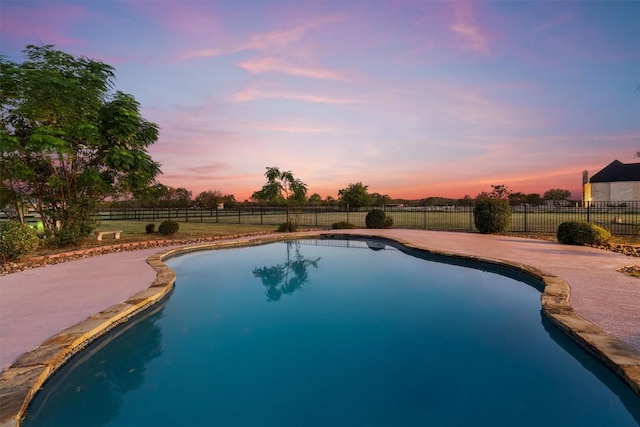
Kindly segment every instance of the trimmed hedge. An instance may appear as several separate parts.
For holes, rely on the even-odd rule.
[[[342,222],[337,222],[332,224],[332,229],[351,229],[355,228],[355,225],[345,221],[340,221]]]
[[[145,226],[145,230],[146,234],[150,234],[154,233],[155,229],[155,225],[154,223],[150,223]]]
[[[39,246],[39,239],[36,231],[26,224],[14,221],[0,222],[0,259],[2,262],[15,261],[19,260],[33,251]]]
[[[160,224],[158,228],[158,232],[164,235],[172,235],[178,232],[179,228],[179,224],[175,221],[171,220],[166,220],[161,223]]]
[[[393,225],[393,219],[391,216],[387,216],[383,210],[379,209],[371,209],[367,214],[365,219],[366,227],[376,229],[387,228],[391,228]]]
[[[507,231],[511,222],[511,208],[508,200],[504,199],[481,199],[476,201],[474,209],[474,224],[480,233],[489,234],[501,233]]]
[[[569,221],[560,224],[557,231],[557,238],[560,243],[574,245],[601,245],[607,243],[611,236],[609,231],[597,225],[585,222]]]

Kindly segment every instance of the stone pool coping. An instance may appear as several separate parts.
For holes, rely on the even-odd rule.
[[[640,397],[640,353],[620,339],[607,333],[601,328],[578,314],[569,303],[570,285],[562,278],[522,263],[492,258],[431,249],[396,236],[367,233],[331,232],[317,232],[269,236],[228,241],[218,241],[171,248],[149,256],[146,262],[156,271],[156,278],[148,288],[134,295],[125,301],[114,305],[59,333],[20,357],[0,375],[0,427],[19,426],[33,397],[55,371],[90,343],[114,328],[130,320],[166,299],[173,289],[175,274],[162,260],[184,253],[214,249],[248,246],[270,242],[319,237],[346,237],[383,239],[396,242],[404,247],[430,254],[505,268],[524,273],[544,284],[541,300],[542,311],[561,330],[602,361],[624,380]]]

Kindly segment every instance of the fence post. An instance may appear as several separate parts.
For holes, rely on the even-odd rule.
[[[429,229],[426,227],[428,226],[427,221],[427,207],[426,203],[424,207],[423,224],[425,230]]]
[[[238,208],[238,224],[241,224],[241,210],[242,209]]]
[[[469,230],[472,231],[473,231],[473,219],[474,209],[475,208],[471,207],[469,209],[470,216],[469,214]]]
[[[260,224],[263,225],[263,218],[264,210],[264,206],[261,205],[260,208]]]
[[[524,232],[526,233],[528,232],[527,223],[527,205],[525,202],[524,207]]]
[[[347,202],[346,207],[346,222],[349,222],[349,205]]]
[[[590,222],[590,209],[591,203],[589,200],[587,203],[587,222]]]

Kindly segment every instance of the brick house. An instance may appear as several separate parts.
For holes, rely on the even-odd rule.
[[[588,179],[588,171],[583,172],[583,202],[611,202],[634,201],[640,200],[640,163],[633,163],[625,164],[617,160],[615,160]]]

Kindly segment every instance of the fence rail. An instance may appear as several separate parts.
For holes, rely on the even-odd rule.
[[[584,221],[594,223],[603,227],[618,235],[637,235],[640,230],[640,200],[627,202],[591,202],[584,206],[578,204],[571,206],[535,206],[522,205],[512,206],[512,217],[510,231],[528,233],[555,233],[559,224],[568,221]],[[100,217],[101,221],[122,220],[154,222],[168,219],[189,222],[278,225],[285,222],[286,212],[283,207],[240,207],[231,209],[160,208],[153,209],[114,209],[101,212]],[[382,207],[394,220],[393,228],[463,231],[475,232],[473,206],[413,206]],[[344,221],[359,227],[365,227],[365,218],[370,207],[356,210],[344,208],[318,206],[292,209],[289,214],[290,219],[296,221],[300,226],[315,227],[330,227],[334,223]]]

